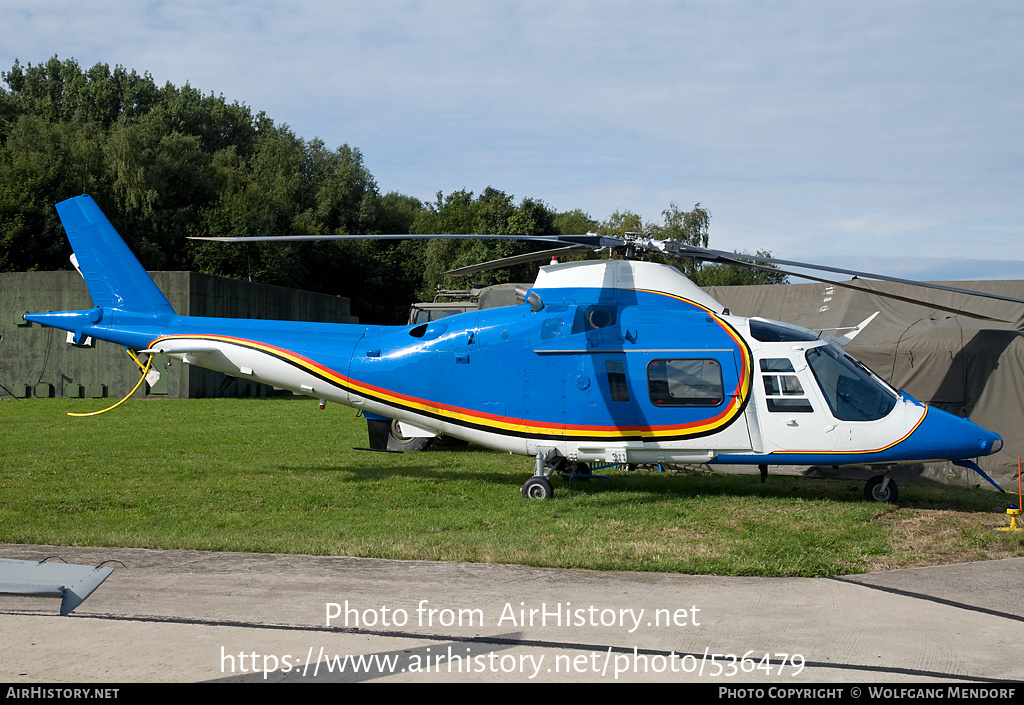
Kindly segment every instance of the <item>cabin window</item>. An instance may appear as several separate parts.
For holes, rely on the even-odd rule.
[[[615,402],[626,402],[630,401],[628,386],[623,362],[619,361],[607,361],[605,365],[611,400]]]
[[[813,413],[813,408],[807,398],[790,360],[786,358],[764,358],[759,361],[768,412],[797,413]]]
[[[666,359],[651,361],[647,368],[647,374],[650,400],[655,405],[661,407],[707,407],[720,405],[725,399],[721,365],[715,359]]]

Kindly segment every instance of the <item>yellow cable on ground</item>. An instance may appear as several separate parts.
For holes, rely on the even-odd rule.
[[[122,404],[136,392],[144,381],[149,370],[154,356],[150,354],[142,371],[142,376],[139,381],[126,397],[115,404],[105,409],[99,411],[88,413],[74,413],[68,412],[68,415],[74,417],[85,417],[98,415],[111,410]],[[141,366],[137,357],[131,351],[126,348],[126,352]]]

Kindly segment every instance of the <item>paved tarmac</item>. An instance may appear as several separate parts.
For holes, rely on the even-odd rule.
[[[120,560],[113,575],[69,617],[58,616],[59,600],[0,596],[0,681],[37,683],[248,681],[293,682],[696,682],[723,684],[898,683],[970,684],[1024,681],[1024,602],[1021,597],[1024,558],[893,571],[832,579],[719,577],[533,568],[520,566],[165,550],[0,545],[0,558],[35,560],[56,555],[73,564]]]

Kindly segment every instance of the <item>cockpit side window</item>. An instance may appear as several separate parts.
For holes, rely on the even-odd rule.
[[[759,363],[761,372],[768,412],[807,413],[813,413],[813,409],[795,372],[792,362],[786,358],[762,358]]]
[[[895,407],[898,397],[892,390],[881,382],[865,366],[831,344],[812,348],[806,351],[807,362],[835,418],[844,421],[873,421],[887,416]]]

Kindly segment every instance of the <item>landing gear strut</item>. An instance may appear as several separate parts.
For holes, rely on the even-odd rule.
[[[867,481],[864,492],[865,498],[869,501],[875,502],[896,503],[898,495],[898,490],[896,482],[891,479],[890,475],[878,475],[873,477]]]
[[[525,482],[521,490],[523,497],[529,499],[550,499],[553,495],[553,488],[549,478],[556,472],[561,473],[565,472],[569,464],[564,457],[554,450],[550,450],[545,456],[540,451],[535,455],[536,461],[534,475]]]

